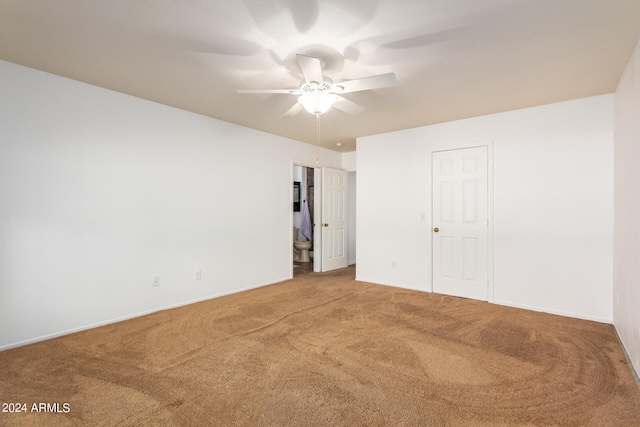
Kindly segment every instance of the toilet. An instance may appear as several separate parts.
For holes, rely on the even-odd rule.
[[[310,262],[310,258],[309,251],[311,248],[311,241],[299,241],[297,240],[299,228],[295,227],[293,229],[293,249],[294,261],[301,262]]]

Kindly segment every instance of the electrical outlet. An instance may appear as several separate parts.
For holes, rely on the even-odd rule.
[[[159,287],[159,280],[160,280],[159,276],[154,276],[152,282],[152,287]]]
[[[391,266],[392,268],[396,268],[396,261],[394,260],[391,261]]]
[[[201,280],[202,278],[202,270],[196,270],[194,275],[194,279],[197,280]]]

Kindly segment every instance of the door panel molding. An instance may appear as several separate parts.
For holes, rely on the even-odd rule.
[[[328,168],[324,167],[322,171],[322,239],[323,243],[322,258],[322,271],[328,271],[348,266],[347,226],[348,228],[347,211],[348,172],[341,170]]]
[[[432,259],[429,289],[433,292],[437,291],[434,285],[436,270],[443,267],[449,272],[453,267],[451,263],[454,256],[452,243],[448,246],[446,259],[436,259],[434,240],[436,236],[432,229],[440,226],[434,220],[436,214],[443,214],[450,217],[453,207],[453,200],[446,200],[446,209],[441,203],[439,213],[434,211],[435,199],[438,195],[434,183],[433,168],[435,168],[434,159],[434,153],[465,149],[469,148],[486,147],[486,162],[487,198],[486,222],[487,226],[486,233],[486,265],[482,266],[474,265],[469,261],[479,248],[475,248],[476,243],[469,241],[462,241],[457,255],[465,261],[459,268],[461,273],[468,279],[475,278],[481,272],[479,268],[484,267],[486,271],[487,291],[485,301],[494,302],[494,226],[493,222],[494,216],[493,165],[493,140],[483,140],[457,144],[437,143],[432,144],[429,161],[432,171],[430,175],[431,181],[429,188],[432,203],[431,216],[431,255]],[[475,221],[476,205],[476,191],[475,184],[464,182],[462,191],[464,195],[461,207],[464,221]],[[476,164],[476,160],[468,156],[464,156],[461,167],[463,171],[469,172],[477,169],[480,165]],[[443,175],[455,174],[451,160],[446,160],[441,163]]]

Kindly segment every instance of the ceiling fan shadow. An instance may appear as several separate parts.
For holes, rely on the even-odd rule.
[[[273,3],[262,0],[243,0],[247,10],[255,23],[262,31],[271,36],[277,37],[279,36],[283,37],[287,34],[282,33],[286,28],[278,18],[282,14],[285,9],[290,13],[295,29],[302,35],[312,28],[318,19],[319,11],[318,0],[282,0],[275,5]]]
[[[356,41],[352,43],[344,49],[344,58],[354,62],[363,57],[369,58],[369,62],[374,63],[385,57],[377,55],[382,52],[401,51],[411,49],[417,49],[468,38],[472,36],[472,25],[463,25],[408,37],[406,31],[382,34],[372,37]],[[389,57],[384,60],[388,61]]]
[[[300,81],[300,72],[294,76],[292,71],[282,68],[265,71],[253,70],[243,72],[240,79],[244,88],[278,88],[295,90],[299,89]]]
[[[339,0],[278,0],[267,1],[260,0],[242,0],[246,8],[254,22],[265,34],[285,41],[295,35],[290,32],[295,29],[299,35],[306,34],[316,27],[321,32],[339,33],[344,36],[351,34],[364,27],[374,19],[379,8],[379,0],[369,0],[362,2],[354,2]],[[293,26],[281,19],[290,15]],[[338,17],[343,24],[337,27],[332,24]],[[327,23],[331,27],[326,27]]]
[[[360,50],[355,47],[351,45],[352,46],[348,46],[344,49],[343,54],[344,59],[354,63],[357,62],[360,56]]]
[[[379,4],[380,0],[372,0],[356,2],[354,1],[349,1],[335,0],[330,3],[341,9],[343,13],[347,13],[350,17],[359,21],[361,25],[357,28],[351,28],[351,30],[359,29],[364,27],[368,24],[372,22],[379,9]]]
[[[316,58],[322,58],[323,62],[322,73],[326,74],[338,72],[343,69],[345,57],[331,47],[323,45],[306,45],[308,46],[299,47],[294,50],[281,57],[277,52],[272,49],[267,50],[269,56],[275,65],[281,68],[282,71],[286,70],[287,74],[299,82],[302,77],[297,55],[300,54]]]
[[[463,25],[465,26],[456,27],[420,35],[391,42],[380,45],[380,48],[385,49],[407,49],[418,48],[441,43],[448,42],[462,38],[468,35],[470,27],[469,25]]]
[[[288,0],[290,13],[291,12],[294,24],[299,33],[303,34],[313,27],[318,18],[319,14],[318,0]]]
[[[255,55],[262,51],[264,47],[258,43],[226,34],[215,37],[211,37],[206,41],[175,37],[167,38],[164,42],[164,44],[181,51],[230,56],[246,57]]]

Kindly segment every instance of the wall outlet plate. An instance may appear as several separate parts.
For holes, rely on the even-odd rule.
[[[152,282],[152,287],[159,287],[159,280],[160,280],[159,276],[154,276]]]

